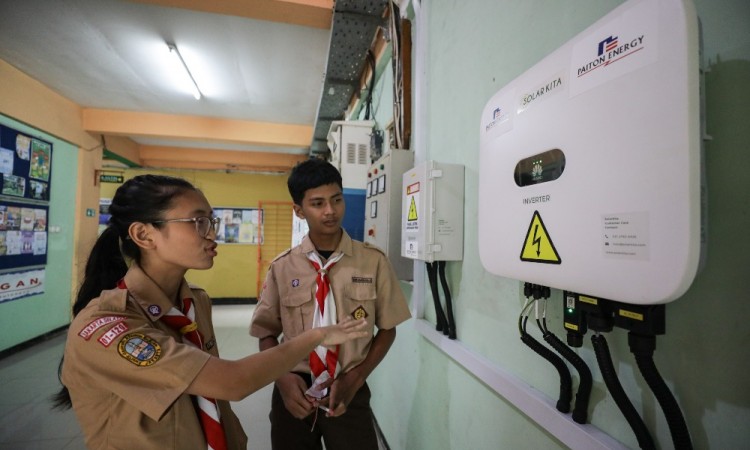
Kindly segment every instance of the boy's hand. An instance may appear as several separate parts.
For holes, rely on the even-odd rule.
[[[345,413],[349,405],[357,392],[364,384],[364,380],[357,375],[356,370],[352,370],[344,374],[341,374],[332,384],[330,390],[330,394],[328,398],[328,406],[329,410],[327,414],[328,417],[334,417],[339,416]]]
[[[292,416],[298,419],[303,419],[312,413],[316,407],[307,398],[304,393],[307,389],[305,381],[299,376],[293,373],[288,373],[277,379],[276,384],[282,397],[285,406]]]

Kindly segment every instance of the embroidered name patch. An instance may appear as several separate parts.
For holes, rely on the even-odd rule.
[[[96,340],[104,346],[107,347],[119,336],[129,329],[125,322],[119,322],[112,327]]]
[[[96,331],[104,326],[115,322],[122,321],[126,318],[122,316],[106,316],[97,319],[91,322],[84,327],[78,334],[81,337],[86,340],[89,340]]]
[[[118,352],[123,358],[136,365],[141,367],[153,365],[161,356],[162,350],[159,344],[151,338],[141,333],[130,333],[122,338],[119,342],[118,347]]]
[[[368,317],[367,311],[361,306],[360,306],[354,310],[351,315],[355,320],[357,320]]]
[[[364,277],[357,277],[353,276],[352,278],[352,282],[355,283],[373,284],[373,280],[372,278]]]

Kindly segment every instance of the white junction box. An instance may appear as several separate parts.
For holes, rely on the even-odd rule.
[[[414,154],[411,150],[390,149],[387,153],[372,164],[368,171],[366,196],[364,241],[380,248],[386,253],[399,279],[404,280],[413,280],[413,261],[401,256],[402,179],[405,172],[414,166]]]
[[[402,204],[401,255],[407,258],[429,262],[463,260],[464,165],[427,161],[406,172],[403,176],[402,193],[403,197]]]
[[[333,121],[329,129],[328,138],[328,146],[331,153],[331,163],[338,169],[342,176],[342,183],[344,188],[353,189],[364,189],[367,182],[366,174],[371,162],[371,137],[375,121]]]
[[[489,273],[633,304],[656,304],[674,301],[688,289],[696,273],[701,249],[699,58],[698,20],[693,6],[689,0],[629,0],[572,39],[497,92],[486,104],[481,118],[478,204],[480,260]]]

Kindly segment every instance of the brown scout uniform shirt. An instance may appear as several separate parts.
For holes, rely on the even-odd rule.
[[[338,360],[343,373],[360,364],[368,353],[376,325],[380,329],[390,329],[411,317],[408,306],[392,266],[381,250],[368,244],[354,240],[344,231],[340,242],[334,254],[343,251],[344,255],[328,272],[330,282],[337,310],[337,319],[366,317],[369,327],[370,337],[353,340],[341,345]],[[291,339],[312,327],[317,273],[307,257],[307,253],[315,251],[313,244],[306,235],[301,244],[279,255],[271,264],[250,327],[250,335],[260,338],[272,336],[277,338],[283,331],[284,339]],[[299,372],[310,372],[309,364],[306,358],[293,369]]]
[[[204,339],[204,350],[182,342],[181,335],[159,319],[174,306],[158,287],[136,264],[124,277],[127,290],[117,289],[103,292],[75,317],[69,329],[64,357],[62,380],[69,390],[76,415],[84,433],[87,447],[91,449],[206,449],[207,445],[191,396],[184,393],[211,355],[219,356],[211,319],[211,302],[205,291],[190,286],[183,280],[180,298],[193,297],[198,328]],[[229,449],[246,449],[247,439],[238,420],[226,401],[218,401]]]

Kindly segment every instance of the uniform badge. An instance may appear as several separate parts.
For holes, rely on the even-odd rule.
[[[209,350],[213,348],[216,344],[216,340],[217,339],[213,338],[206,342],[205,346],[205,350]]]
[[[360,306],[354,310],[351,315],[355,320],[357,320],[368,317],[368,315],[365,309],[361,306]]]
[[[81,337],[86,340],[89,340],[94,333],[99,329],[106,325],[124,320],[126,318],[123,316],[104,316],[96,319],[85,326],[81,330],[78,334]]]
[[[157,305],[151,305],[148,307],[148,311],[151,315],[155,316],[158,316],[161,312],[161,308]]]
[[[353,276],[352,279],[352,283],[368,284],[372,284],[374,280],[370,277],[363,277]]]
[[[300,283],[299,280],[300,279],[293,279],[291,283],[292,287],[298,287]]]
[[[153,365],[161,356],[162,350],[159,344],[153,339],[141,333],[130,333],[122,338],[119,342],[118,347],[118,352],[123,358],[136,365],[143,367]]]
[[[113,326],[106,332],[96,340],[104,346],[107,347],[120,335],[129,329],[125,322],[118,322]]]

